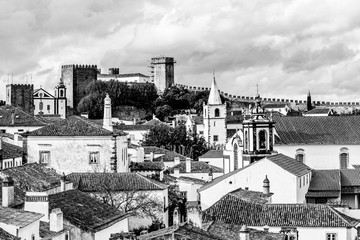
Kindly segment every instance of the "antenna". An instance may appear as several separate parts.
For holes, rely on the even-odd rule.
[[[257,91],[256,89],[257,92],[257,95],[259,95],[259,87],[257,83],[256,86]]]

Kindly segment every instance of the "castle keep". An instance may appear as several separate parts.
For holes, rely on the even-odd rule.
[[[94,80],[97,80],[97,74],[98,72],[97,65],[62,65],[61,70],[61,78],[67,88],[68,96],[67,101],[68,99],[67,106],[72,109],[74,113],[77,113],[77,107],[81,99],[86,95],[85,90],[87,85]]]
[[[19,107],[26,112],[32,114],[34,113],[34,108],[33,95],[34,89],[33,84],[8,84],[6,87],[6,104],[14,106]]]

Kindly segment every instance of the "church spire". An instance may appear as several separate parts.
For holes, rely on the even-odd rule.
[[[215,77],[215,73],[214,72],[213,80],[209,96],[208,100],[208,104],[212,105],[221,104],[222,104],[221,98],[220,97],[219,90],[216,83]]]

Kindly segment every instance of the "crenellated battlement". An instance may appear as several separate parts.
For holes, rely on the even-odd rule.
[[[26,88],[27,89],[33,87],[33,84],[7,84],[6,87],[10,86],[18,88]]]
[[[61,69],[71,69],[69,68],[76,69],[97,69],[97,65],[87,65],[75,64],[71,64],[69,65],[63,65],[62,64]]]
[[[334,106],[332,107],[341,106],[360,106],[360,102],[339,102],[317,101],[312,101],[313,105],[322,106],[320,105],[327,106]],[[285,98],[261,98],[262,101],[265,101],[275,103],[289,103],[297,105],[298,104],[306,104],[307,101],[305,100],[283,99]],[[227,92],[220,91],[221,94],[227,98],[228,98],[232,100],[237,100],[254,101],[256,97],[242,96],[236,95],[225,93]],[[179,84],[175,83],[174,85],[178,87],[183,87],[181,88],[187,89],[191,91],[210,91],[210,88],[206,87],[190,86],[183,84]]]

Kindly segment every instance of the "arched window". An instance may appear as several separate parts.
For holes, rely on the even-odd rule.
[[[259,130],[259,149],[266,149],[267,143],[267,139],[266,134],[267,134],[265,130],[261,130],[260,132]]]
[[[341,148],[340,151],[340,157],[339,155],[340,161],[340,169],[347,169],[348,167],[349,161],[349,157],[348,148]]]
[[[217,107],[215,110],[215,117],[219,117],[220,115],[220,111]]]
[[[60,97],[63,97],[64,95],[64,90],[62,88],[60,91]]]
[[[300,162],[303,163],[304,163],[305,159],[305,154],[304,149],[299,148],[299,149],[296,150],[295,159]]]
[[[234,170],[238,169],[238,145],[235,143],[233,147],[234,159]]]

